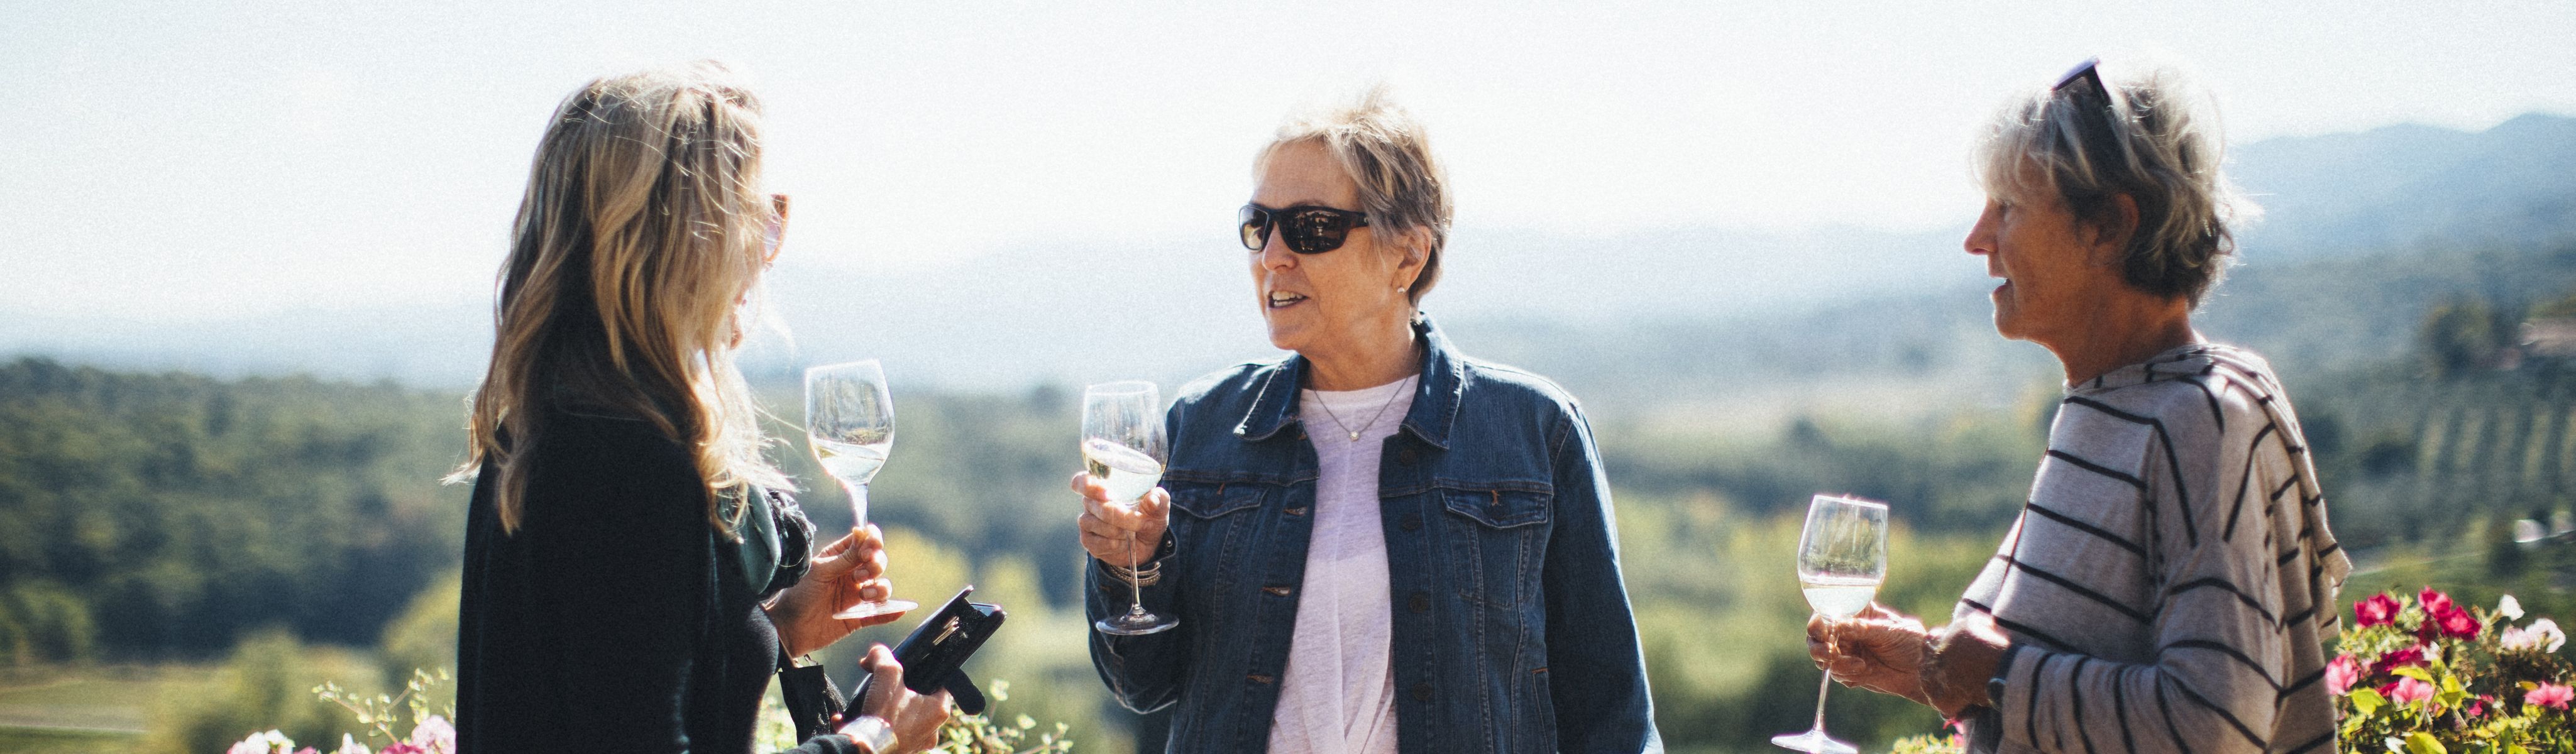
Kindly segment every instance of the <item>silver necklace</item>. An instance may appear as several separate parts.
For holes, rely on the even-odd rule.
[[[1317,406],[1322,409],[1338,428],[1346,433],[1349,441],[1354,442],[1358,441],[1364,433],[1376,424],[1396,400],[1406,395],[1419,375],[1406,377],[1401,387],[1393,392],[1366,424],[1357,430],[1352,430],[1333,413],[1328,403],[1318,398]]]

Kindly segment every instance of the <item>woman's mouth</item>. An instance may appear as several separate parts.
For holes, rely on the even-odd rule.
[[[1307,300],[1307,296],[1279,291],[1269,293],[1266,302],[1267,308],[1273,310],[1285,308]]]

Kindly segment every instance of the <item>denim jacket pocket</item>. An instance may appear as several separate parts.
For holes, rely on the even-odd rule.
[[[1443,504],[1448,510],[1490,528],[1507,529],[1545,523],[1550,520],[1553,496],[1547,493],[1516,489],[1489,488],[1485,489],[1444,488],[1440,489]]]
[[[1196,518],[1212,520],[1227,514],[1258,507],[1265,496],[1266,488],[1258,483],[1222,483],[1166,481],[1163,486],[1172,495],[1172,508]]]
[[[1477,485],[1482,488],[1446,486],[1435,489],[1439,504],[1448,511],[1449,523],[1443,527],[1445,582],[1463,599],[1489,610],[1484,619],[1498,622],[1484,628],[1502,637],[1519,634],[1520,625],[1538,615],[1538,576],[1552,512],[1552,496],[1542,492]]]

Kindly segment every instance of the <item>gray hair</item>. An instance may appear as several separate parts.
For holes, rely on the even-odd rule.
[[[1426,229],[1428,238],[1424,267],[1406,293],[1415,304],[1440,278],[1442,256],[1453,216],[1445,171],[1432,153],[1424,127],[1391,98],[1387,86],[1381,84],[1368,89],[1352,102],[1292,117],[1257,155],[1254,168],[1259,171],[1286,145],[1310,142],[1321,144],[1357,186],[1361,209],[1368,214],[1371,226],[1390,236]]]
[[[1978,149],[1978,176],[1990,197],[2032,200],[2052,191],[2079,223],[2103,229],[2117,220],[2116,196],[2126,194],[2135,202],[2138,217],[2122,261],[2124,280],[2138,290],[2161,296],[2185,298],[2193,307],[2219,282],[2236,244],[2231,227],[2261,214],[2221,172],[2224,146],[2214,103],[2177,70],[2152,65],[2118,78],[2101,77],[2110,99],[2107,133],[2095,125],[2105,122],[2098,104],[2073,96],[2091,84],[2079,81],[2054,90],[2042,89],[2013,96],[1990,124]]]

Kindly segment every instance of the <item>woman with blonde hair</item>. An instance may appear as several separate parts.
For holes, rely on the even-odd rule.
[[[501,276],[493,359],[471,408],[470,458],[450,481],[472,481],[459,635],[458,738],[462,751],[749,751],[762,694],[783,664],[893,615],[852,622],[830,618],[836,607],[887,596],[881,539],[872,526],[813,550],[813,526],[785,493],[792,481],[766,460],[750,394],[732,360],[756,283],[780,249],[788,203],[761,190],[760,105],[720,64],[700,64],[594,80],[562,102],[540,144]],[[945,692],[926,698],[903,689],[899,667],[881,645],[868,654],[874,690],[839,733],[811,736],[796,751],[882,754],[926,748],[947,714]]]

